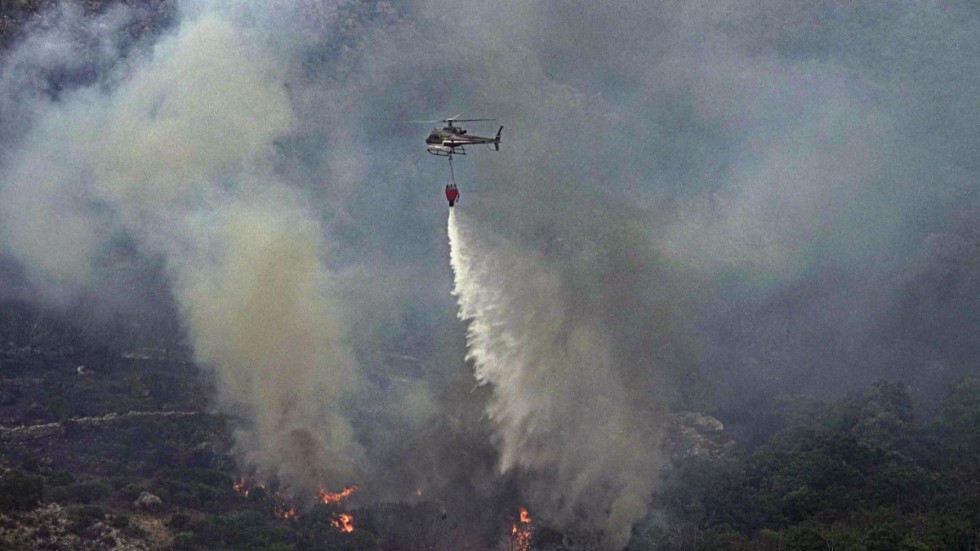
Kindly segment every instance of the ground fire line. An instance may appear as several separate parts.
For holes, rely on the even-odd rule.
[[[290,496],[277,492],[269,492],[263,484],[252,481],[244,476],[233,482],[233,491],[244,497],[248,497],[256,487],[267,492],[274,502],[274,513],[277,517],[288,520],[299,518],[299,512]],[[337,504],[358,490],[357,486],[353,485],[333,494],[321,486],[316,490],[315,497],[318,502],[325,505]],[[342,513],[338,512],[333,514],[331,524],[339,530],[348,533],[354,532],[353,515],[349,513]]]

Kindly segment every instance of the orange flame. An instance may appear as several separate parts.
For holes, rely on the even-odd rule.
[[[265,488],[265,486],[259,483],[256,483],[250,479],[245,477],[240,477],[237,481],[233,482],[233,490],[241,496],[248,497],[253,488]]]
[[[316,497],[322,504],[338,503],[342,500],[348,497],[358,489],[356,485],[352,485],[337,493],[333,493],[327,492],[323,487],[317,488]],[[337,513],[331,522],[333,526],[344,532],[349,533],[354,531],[353,520],[353,516],[346,513]]]
[[[274,501],[274,507],[273,512],[275,516],[284,519],[294,519],[298,517],[298,510],[293,506],[292,501],[288,495],[278,493],[274,493],[270,495]],[[247,477],[242,477],[233,483],[233,490],[240,495],[244,497],[249,497],[253,489],[257,488],[266,489],[263,484],[255,482]]]
[[[530,551],[531,539],[533,531],[531,524],[531,518],[526,508],[520,506],[519,521],[514,523],[512,529],[512,534],[513,544],[512,549],[515,551]]]
[[[286,520],[298,518],[299,513],[296,507],[292,505],[292,501],[288,495],[276,493],[271,496],[275,499],[274,510],[275,516]],[[316,492],[316,499],[323,504],[337,503],[357,491],[357,486],[353,485],[337,493],[330,493],[320,486]],[[266,488],[261,484],[257,483],[246,477],[241,477],[233,483],[233,490],[241,496],[248,497],[253,488]],[[333,517],[332,524],[343,532],[353,532],[354,528],[352,514],[338,513]]]
[[[316,498],[323,504],[337,503],[343,499],[349,496],[358,489],[356,485],[349,486],[340,492],[334,493],[329,493],[322,487],[318,488],[316,492]]]
[[[331,522],[333,526],[344,532],[349,533],[354,531],[353,518],[350,514],[341,513],[336,515]]]

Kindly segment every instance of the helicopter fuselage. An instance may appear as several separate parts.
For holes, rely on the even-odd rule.
[[[441,156],[449,156],[453,154],[465,155],[465,145],[492,144],[497,151],[499,149],[501,126],[495,138],[467,135],[467,130],[450,125],[440,129],[433,129],[426,139],[427,151],[431,154]]]

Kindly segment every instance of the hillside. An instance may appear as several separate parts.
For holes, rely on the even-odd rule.
[[[182,0],[0,0],[0,549],[203,551],[441,551],[980,550],[980,169],[976,89],[980,88],[980,14],[973,1],[858,3],[751,0],[735,2],[415,2],[396,0],[225,2]],[[456,141],[505,127],[501,143],[462,151]],[[446,210],[444,184],[467,197]],[[462,125],[440,138],[437,122]]]
[[[231,431],[236,421],[207,411],[214,393],[205,373],[177,353],[160,350],[117,349],[82,338],[78,328],[51,313],[6,301],[0,309],[0,548],[19,550],[211,550],[215,549],[284,550],[416,549],[453,547],[471,537],[438,506],[429,502],[379,504],[363,510],[346,510],[339,499],[324,498],[322,504],[302,505],[245,477],[231,455]]]
[[[232,420],[207,411],[213,391],[205,373],[175,352],[115,349],[81,339],[76,328],[50,315],[8,301],[0,312],[0,468],[0,542],[12,549],[250,550],[452,549],[466,541],[476,549],[482,545],[435,504],[426,502],[382,504],[347,512],[338,501],[299,509],[287,498],[243,478],[230,452]],[[882,382],[834,403],[793,396],[716,413],[730,428],[714,417],[692,412],[674,414],[665,449],[673,464],[652,506],[656,514],[635,529],[631,551],[654,549],[839,549],[975,549],[977,545],[979,480],[980,384],[967,378],[949,394],[935,415],[918,415],[904,385]],[[538,525],[524,536],[531,548],[554,551],[598,546],[600,535],[563,534]],[[353,533],[337,528],[340,513],[353,514]],[[501,533],[501,546],[518,542]]]

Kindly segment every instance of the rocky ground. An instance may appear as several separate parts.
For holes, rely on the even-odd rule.
[[[153,541],[152,535],[140,530],[129,528],[130,520],[125,516],[114,515],[111,519],[97,520],[87,523],[83,511],[64,507],[56,503],[50,503],[18,516],[3,516],[0,521],[3,525],[3,543],[10,549],[59,550],[63,549],[86,550],[147,551],[158,546],[166,541]]]
[[[27,315],[24,305],[0,303],[0,549],[82,550],[87,549],[145,550],[170,548],[176,531],[172,517],[185,509],[177,502],[193,506],[219,495],[235,506],[230,473],[236,468],[227,451],[230,446],[226,420],[205,410],[213,391],[203,372],[181,355],[153,349],[114,349],[79,337],[77,330],[37,311]]]

